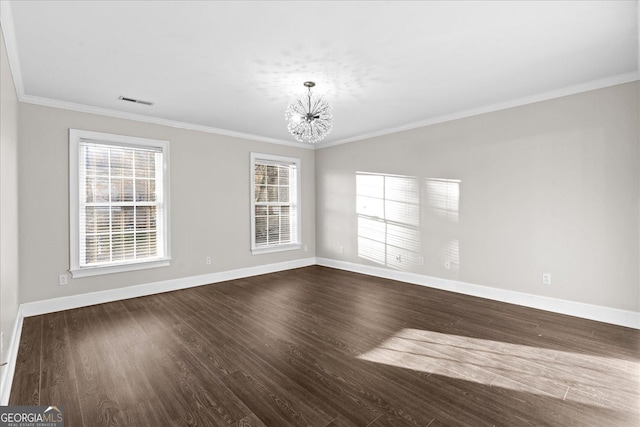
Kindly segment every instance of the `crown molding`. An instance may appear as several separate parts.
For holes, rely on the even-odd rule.
[[[161,125],[176,128],[227,136],[249,140],[289,146],[298,148],[309,149],[314,149],[313,146],[305,145],[295,142],[234,131],[190,123],[120,111],[104,108],[74,103],[29,95],[24,95],[18,99],[21,102],[43,106],[68,110],[116,118]]]
[[[212,127],[109,109],[81,104],[73,103],[29,95],[25,93],[16,41],[11,9],[11,1],[2,0],[0,4],[0,21],[18,99],[21,102],[62,109],[155,124],[177,128],[233,137],[249,140],[312,150],[325,148],[405,131],[464,118],[562,97],[640,80],[640,48],[638,58],[638,70],[628,73],[613,76],[538,94],[498,103],[483,106],[414,122],[335,141],[321,142],[313,145]],[[640,16],[640,7],[637,14]]]
[[[16,92],[18,99],[24,96],[24,87],[17,48],[13,18],[10,1],[0,1],[0,26],[2,30],[8,57],[9,65],[13,79]]]
[[[640,71],[634,71],[556,90],[503,102],[427,119],[407,124],[332,142],[317,143],[313,145],[300,143],[257,135],[250,134],[196,124],[125,112],[81,104],[67,102],[24,94],[21,77],[20,83],[16,82],[16,89],[19,101],[32,104],[136,121],[220,135],[299,148],[315,150],[344,144],[419,128],[460,119],[563,97],[640,80]],[[19,72],[19,65],[11,66],[12,73]],[[11,63],[18,60],[16,53],[12,62],[12,55],[8,56]]]
[[[328,142],[316,144],[315,148],[320,149],[372,138],[391,134],[464,118],[521,106],[530,104],[608,87],[640,80],[640,70],[628,73],[622,74],[600,79],[577,85],[570,86],[556,90],[494,104],[487,105],[454,113],[431,118],[357,136],[332,142]]]
[[[313,145],[305,145],[295,142],[212,127],[190,123],[131,113],[92,106],[56,100],[48,98],[29,95],[25,93],[13,22],[10,1],[0,1],[0,23],[5,41],[10,67],[13,78],[17,96],[19,102],[86,113],[161,125],[171,127],[239,138],[249,140],[289,146],[298,148],[315,149]]]

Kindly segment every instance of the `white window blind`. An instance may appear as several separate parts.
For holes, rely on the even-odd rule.
[[[298,249],[300,244],[299,197],[299,159],[286,158],[277,156],[261,155],[252,153],[252,249],[254,253],[291,249]]]
[[[72,132],[73,156],[72,181],[72,230],[75,235],[72,239],[72,273],[76,276],[130,270],[122,266],[137,266],[143,268],[158,266],[157,261],[168,261],[168,244],[166,174],[168,147],[164,141],[145,140],[92,133],[91,138],[82,138],[82,131]]]

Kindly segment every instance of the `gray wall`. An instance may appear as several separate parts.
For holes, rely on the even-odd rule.
[[[0,329],[4,334],[4,350],[0,357],[2,363],[7,361],[7,350],[11,341],[18,310],[18,198],[17,163],[18,130],[17,125],[18,103],[13,79],[9,68],[7,54],[3,37],[0,30]]]
[[[493,287],[640,312],[639,278],[640,232],[640,171],[638,86],[636,82],[324,149],[313,151],[27,104],[18,104],[19,173],[20,302],[28,302],[316,256],[375,266],[380,266]],[[68,286],[57,286],[57,277],[69,268],[68,181],[68,128],[171,140],[171,205],[172,265],[165,268],[71,280]],[[309,250],[251,256],[249,249],[249,153],[254,151],[302,158],[303,196],[303,243]],[[357,193],[366,194],[371,188],[357,188],[357,173],[387,174],[388,223],[367,217],[373,210],[361,203],[360,219],[356,209]],[[552,274],[552,285],[541,284],[541,273]],[[387,227],[386,233],[366,228],[373,223]],[[214,258],[211,267],[204,264],[206,255]]]
[[[305,258],[315,256],[314,150],[270,144],[211,134],[21,103],[19,111],[19,127],[20,253],[20,299],[22,303],[160,281]],[[172,261],[170,267],[73,279],[65,286],[57,285],[58,275],[65,273],[69,267],[68,128],[168,140],[170,144],[171,249]],[[302,176],[302,243],[310,249],[268,254],[250,255],[250,201],[249,164],[251,151],[301,158]],[[205,256],[212,256],[212,265],[205,265]]]
[[[640,312],[639,277],[640,163],[639,138],[639,86],[636,82],[607,88],[324,149],[316,151],[317,256],[378,267],[384,267],[504,289]],[[363,172],[389,175],[385,191],[373,188],[382,180],[363,176]],[[386,222],[375,218],[377,198],[386,199]],[[551,273],[552,285],[542,285],[542,273]],[[364,197],[377,191],[378,197]]]

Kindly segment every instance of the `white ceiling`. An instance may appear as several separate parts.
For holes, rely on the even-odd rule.
[[[1,19],[20,100],[270,141],[297,144],[287,133],[284,112],[289,101],[304,93],[303,81],[316,81],[316,92],[326,96],[334,108],[334,129],[323,143],[329,145],[467,115],[638,79],[638,1],[523,1],[421,2],[377,1],[259,2],[79,1],[2,1]],[[152,107],[118,100],[119,95],[154,102]]]

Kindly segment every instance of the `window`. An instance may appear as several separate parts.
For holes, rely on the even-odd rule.
[[[251,241],[252,254],[296,249],[300,249],[300,207],[299,203],[300,175],[300,159],[251,153],[251,180],[253,184],[251,188]]]
[[[108,134],[70,129],[70,190],[71,272],[74,277],[79,277],[157,267],[169,265],[168,202],[168,170],[169,142]]]

